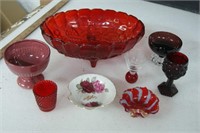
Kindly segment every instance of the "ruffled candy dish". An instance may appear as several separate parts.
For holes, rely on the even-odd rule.
[[[33,88],[34,84],[39,81],[44,80],[44,77],[42,73],[46,68],[49,62],[50,56],[50,50],[48,46],[43,42],[38,40],[32,39],[24,39],[26,40],[18,41],[12,44],[5,50],[4,55],[4,59],[6,64],[11,71],[18,76],[17,81],[18,85],[23,88],[27,88],[29,89]]]
[[[129,112],[132,117],[136,117],[140,116],[142,117],[146,117],[150,114],[154,114],[158,112],[159,110],[159,100],[157,96],[150,90],[149,90],[145,87],[137,87],[133,88],[125,90],[123,94],[122,93],[122,97],[119,102],[125,109],[126,112]]]
[[[92,67],[95,67],[98,60],[110,58],[121,54],[133,48],[136,43],[143,37],[145,31],[144,24],[133,15],[129,15],[123,12],[117,12],[113,10],[91,9],[80,9],[78,10],[69,10],[65,12],[61,12],[47,18],[40,26],[44,39],[60,53],[70,57],[85,59],[90,61]]]
[[[69,84],[69,90],[70,94],[68,97],[71,102],[79,107],[87,109],[94,109],[98,107],[103,107],[106,105],[110,104],[114,99],[116,95],[116,90],[114,84],[107,78],[101,75],[95,74],[83,74],[85,75],[81,75],[73,79]]]

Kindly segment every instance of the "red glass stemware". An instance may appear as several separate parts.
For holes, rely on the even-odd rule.
[[[144,64],[145,60],[145,56],[144,51],[143,49],[136,46],[136,48],[126,52],[124,55],[125,61],[127,66],[129,70],[126,74],[125,77],[126,81],[129,83],[135,83],[138,79],[138,70],[141,69],[143,64]]]
[[[42,34],[44,38],[53,48],[57,49],[59,53],[63,54],[66,56],[78,58],[85,59],[90,61],[92,67],[95,67],[98,60],[110,58],[121,54],[133,48],[136,43],[143,37],[144,33],[144,24],[139,20],[135,17],[127,14],[123,12],[117,12],[113,10],[91,9],[81,9],[79,10],[69,10],[65,12],[61,12],[49,17],[42,23],[40,27],[42,31]]]
[[[160,31],[152,33],[149,37],[149,45],[152,50],[152,51],[156,54],[152,56],[152,60],[155,64],[160,65],[162,64],[164,58],[167,54],[171,52],[175,52],[180,50],[182,46],[182,40],[176,35],[172,33],[163,31]]]
[[[185,75],[188,67],[188,61],[189,61],[188,57],[184,54],[180,52],[174,52],[167,54],[167,55],[164,60],[163,64],[162,69],[167,77],[168,78],[167,82],[165,82],[161,83],[158,87],[159,90],[162,95],[169,96],[171,97],[178,93],[178,91],[176,87],[173,83],[174,80],[176,80],[181,77]]]

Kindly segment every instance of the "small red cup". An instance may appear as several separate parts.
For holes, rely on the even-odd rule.
[[[57,87],[56,83],[52,82],[54,81],[47,80],[43,80],[38,82],[34,85],[33,90],[33,91],[38,107],[39,105],[40,110],[47,112],[53,110],[55,108],[57,99]]]

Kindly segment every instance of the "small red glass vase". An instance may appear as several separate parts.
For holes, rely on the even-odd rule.
[[[38,82],[34,85],[33,90],[33,91],[36,101],[37,104],[40,109],[41,110],[46,112],[49,111],[53,110],[55,108],[57,99],[57,87],[56,83],[50,80],[43,80]]]
[[[91,9],[81,9],[79,10],[69,10],[65,12],[61,12],[47,18],[40,26],[44,39],[60,53],[66,56],[85,59],[90,61],[92,67],[95,67],[98,60],[110,58],[121,54],[129,50],[143,37],[144,33],[144,24],[139,20],[135,17],[127,14],[123,12],[117,12],[113,10]]]

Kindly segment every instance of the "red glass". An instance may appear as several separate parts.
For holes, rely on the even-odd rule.
[[[135,17],[127,14],[123,12],[117,12],[113,10],[91,9],[93,10],[87,9],[81,9],[79,10],[70,10],[65,12],[61,12],[49,17],[44,21],[40,27],[42,31],[42,35],[47,42],[61,53],[66,56],[78,58],[86,59],[90,61],[92,67],[95,67],[98,60],[110,58],[121,54],[129,50],[143,37],[144,33],[144,24],[139,20]]]
[[[152,33],[149,37],[149,45],[153,52],[157,54],[159,57],[158,56],[157,60],[156,57],[152,57],[155,58],[155,62],[154,59],[152,59],[156,64],[158,60],[158,63],[158,64],[162,64],[162,62],[159,62],[159,58],[164,58],[167,54],[171,52],[175,52],[180,50],[182,46],[182,40],[176,35],[172,33],[163,31],[160,31]]]
[[[132,72],[130,71],[126,73],[125,78],[128,83],[134,83],[138,80],[138,76],[137,72]]]
[[[133,88],[125,90],[122,96],[122,97],[119,102],[124,107],[126,112],[129,112],[132,117],[135,117],[140,116],[145,117],[149,114],[154,114],[158,112],[159,110],[159,100],[157,96],[150,90],[145,87],[135,87],[137,88]]]
[[[135,48],[135,49],[130,50],[125,53],[124,55],[125,61],[129,69],[129,70],[127,73],[126,71],[125,78],[128,83],[135,83],[138,79],[138,70],[142,68],[142,66],[145,61],[145,55],[143,49],[136,47]]]
[[[4,59],[8,67],[14,74],[18,75],[18,80],[17,78],[18,85],[24,88],[33,88],[33,85],[37,82],[44,79],[44,77],[41,73],[45,70],[49,62],[50,54],[50,50],[48,46],[44,43],[38,40],[31,39],[27,39],[25,40],[19,41],[14,43],[5,50],[4,55]]]
[[[45,111],[50,111],[54,109],[56,105],[57,97],[57,87],[56,83],[52,82],[54,81],[47,80],[43,80],[38,82],[34,85],[33,90],[33,91],[38,107],[39,105],[40,110],[44,111],[47,112]]]
[[[173,81],[185,75],[187,70],[188,64],[189,59],[188,58],[186,55],[180,52],[171,52],[173,53],[169,53],[165,58],[163,64],[162,69],[167,77],[168,78],[167,82],[164,82],[159,85],[158,88],[161,94],[167,96],[171,97],[178,93],[178,91],[176,87],[173,83]]]

